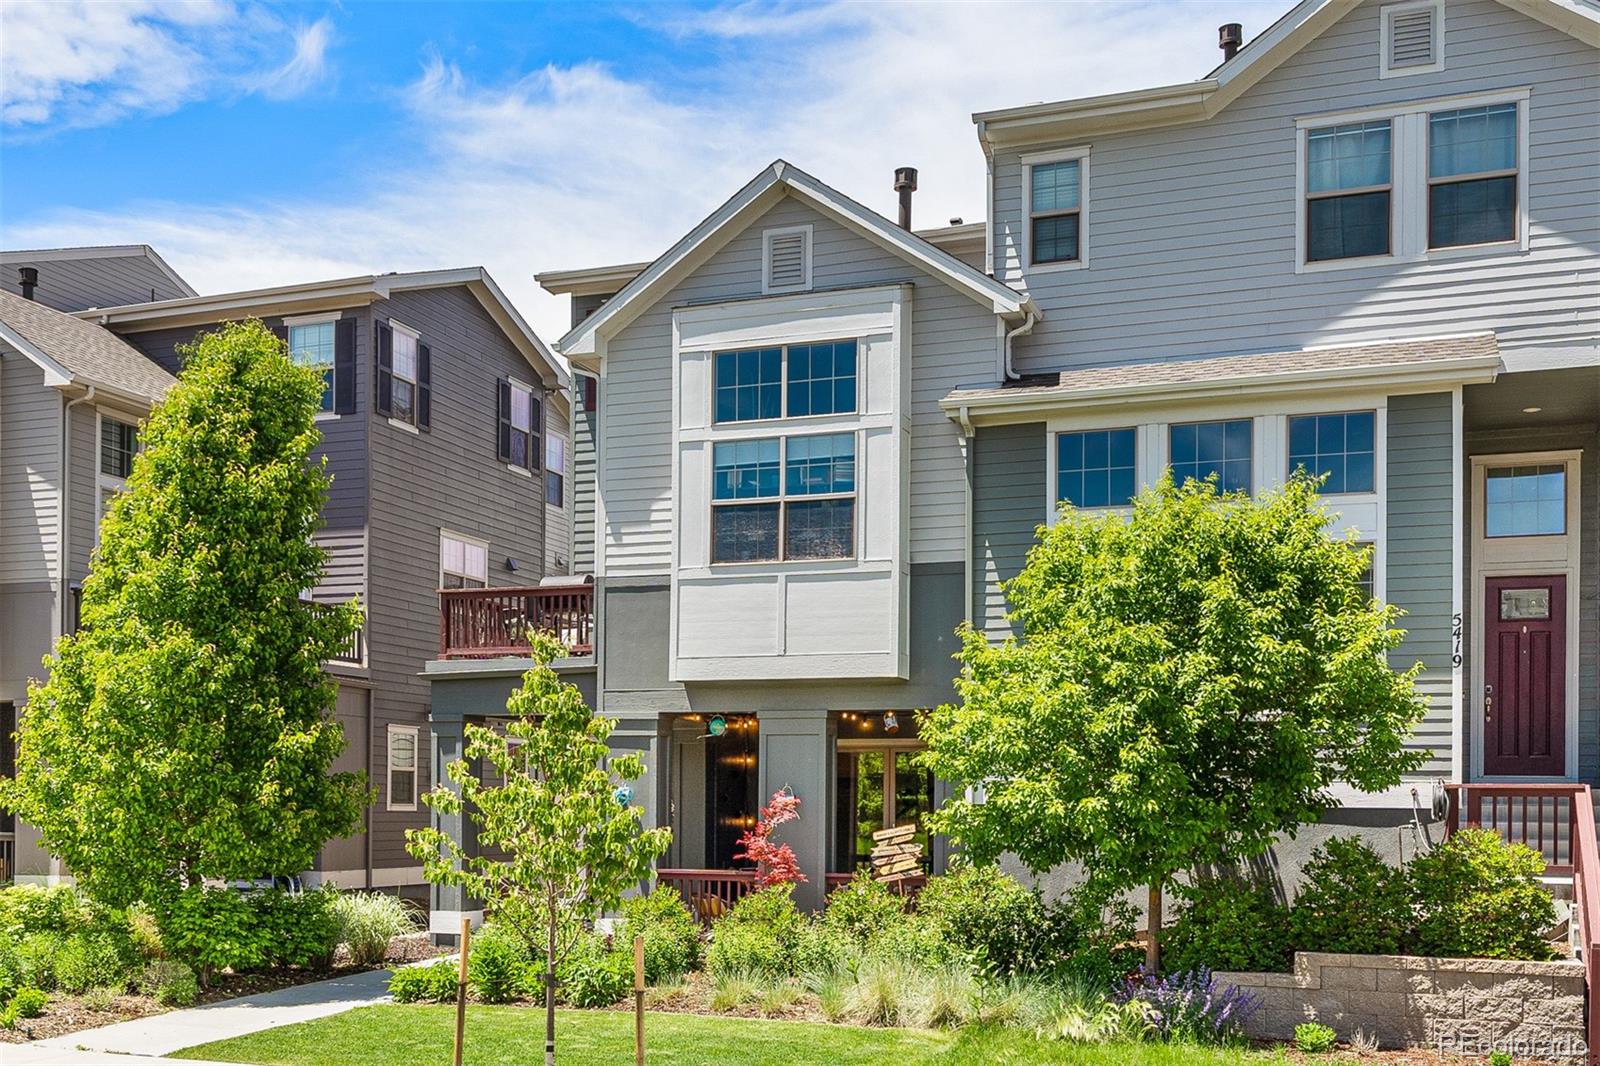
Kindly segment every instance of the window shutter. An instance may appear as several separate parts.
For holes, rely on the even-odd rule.
[[[392,330],[388,325],[378,324],[375,329],[376,369],[376,408],[379,415],[387,417],[392,415],[392,394],[393,390],[392,369]]]
[[[287,347],[288,337],[288,328],[280,323],[271,327],[270,330],[275,337]]]
[[[1390,20],[1389,65],[1391,69],[1432,65],[1436,60],[1436,8],[1429,7],[1393,13]]]
[[[807,233],[803,230],[771,234],[765,242],[767,254],[765,266],[767,291],[795,290],[809,288],[808,245]]]
[[[543,430],[543,407],[542,400],[536,390],[530,397],[532,437],[530,441],[528,469],[533,470],[539,470],[542,464]]]
[[[497,407],[498,419],[497,442],[497,456],[501,461],[509,463],[511,456],[510,436],[512,427],[511,418],[511,386],[508,378],[500,377],[497,383]]]
[[[334,412],[340,414],[350,414],[355,412],[355,353],[356,321],[352,318],[342,318],[337,322],[335,333],[334,394]]]
[[[429,430],[431,425],[431,349],[426,345],[419,342],[417,346],[417,383],[416,418],[418,429]]]

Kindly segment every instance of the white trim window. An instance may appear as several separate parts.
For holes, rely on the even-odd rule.
[[[1080,509],[1125,507],[1131,504],[1138,487],[1137,464],[1137,443],[1138,431],[1136,427],[1061,431],[1056,434],[1055,462],[1056,498]]]
[[[1084,266],[1084,225],[1088,194],[1088,149],[1078,148],[1064,151],[1024,157],[1028,203],[1028,217],[1025,237],[1028,268],[1058,269]]]
[[[1306,133],[1305,229],[1307,262],[1390,255],[1392,237],[1392,128],[1389,119],[1311,128]]]
[[[856,436],[852,433],[716,441],[712,447],[713,469],[710,560],[714,564],[804,560],[854,559],[856,555]]]
[[[134,457],[140,449],[137,424],[122,421],[102,412],[98,412],[97,426],[98,450],[96,485],[95,545],[99,544],[99,527],[109,510],[112,499],[125,489],[127,479],[131,473]]]
[[[762,232],[762,294],[772,294],[805,291],[812,288],[813,256],[813,232],[810,223],[795,226],[767,229]]]
[[[386,809],[392,811],[417,811],[418,805],[419,727],[389,724],[387,728],[386,775]]]
[[[284,324],[290,358],[297,364],[314,368],[322,374],[324,385],[320,409],[321,413],[332,413],[335,409],[335,392],[336,332],[339,312],[307,319],[285,319]]]
[[[1508,242],[1517,239],[1519,199],[1518,105],[1514,102],[1433,112],[1428,116],[1428,247],[1432,249]]]
[[[1420,0],[1416,2],[1385,5],[1380,12],[1381,32],[1379,62],[1379,74],[1382,79],[1436,72],[1444,69],[1444,5],[1441,0]]]
[[[508,462],[513,466],[528,470],[538,469],[538,425],[542,411],[531,387],[512,379],[509,383],[510,408],[509,413],[509,447]]]
[[[1484,465],[1484,538],[1539,537],[1564,536],[1567,532],[1567,463],[1558,461],[1513,465]]]
[[[1292,476],[1298,469],[1325,479],[1319,491],[1323,495],[1369,494],[1376,490],[1377,415],[1374,410],[1292,415],[1287,418],[1288,471]]]
[[[440,538],[440,589],[483,588],[487,586],[488,570],[488,546],[487,542],[441,529]]]
[[[565,439],[552,434],[545,437],[545,492],[547,504],[559,508],[565,505],[565,486],[566,460]]]
[[[391,419],[405,424],[415,425],[417,421],[416,406],[419,371],[419,360],[418,351],[420,334],[391,320],[392,338],[392,360],[391,364],[392,384],[390,415]]]
[[[715,352],[713,358],[713,419],[716,424],[856,413],[859,406],[858,375],[859,345],[854,338],[765,348]]]

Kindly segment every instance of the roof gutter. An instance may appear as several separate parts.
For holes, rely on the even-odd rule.
[[[1013,349],[1013,342],[1016,337],[1029,334],[1041,316],[1030,300],[1024,306],[1024,321],[1017,327],[1007,332],[1004,339],[1004,370],[1007,380],[1019,380],[1021,376],[1014,368]]]

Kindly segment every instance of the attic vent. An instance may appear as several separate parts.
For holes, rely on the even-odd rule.
[[[1430,0],[1426,3],[1397,5],[1381,9],[1384,31],[1383,50],[1380,74],[1386,77],[1442,70],[1441,41],[1442,6]]]
[[[811,288],[811,227],[807,225],[763,231],[763,258],[762,289],[763,293],[776,293],[802,291]]]

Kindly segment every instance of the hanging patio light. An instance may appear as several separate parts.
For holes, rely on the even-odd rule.
[[[898,732],[899,728],[899,724],[897,716],[894,711],[886,711],[883,716],[883,726],[886,733],[892,734]]]

